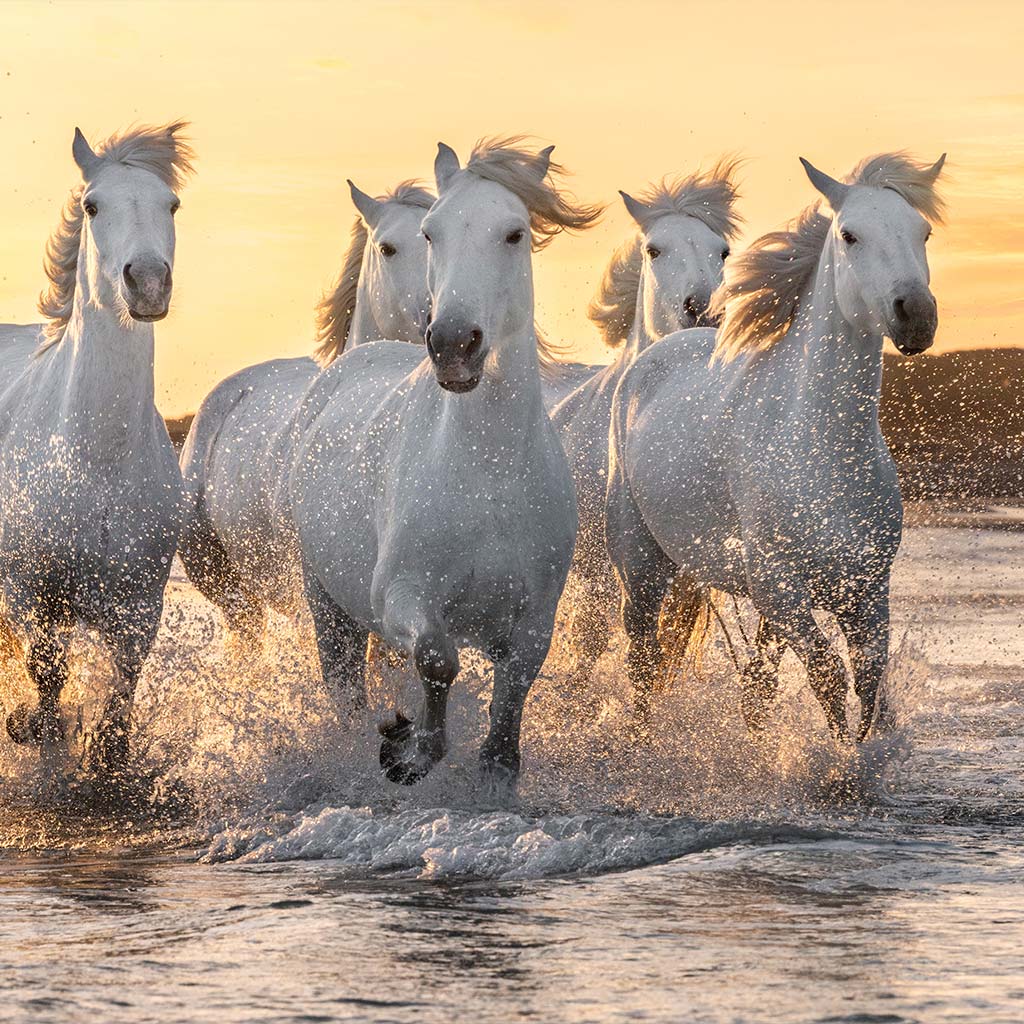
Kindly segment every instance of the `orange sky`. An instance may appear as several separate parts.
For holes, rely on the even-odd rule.
[[[903,147],[928,161],[948,149],[950,222],[929,245],[941,314],[939,348],[1016,344],[1024,339],[1024,85],[1020,55],[1024,8],[1006,1],[829,4],[792,2],[522,2],[118,3],[0,3],[0,321],[33,322],[45,241],[75,175],[69,148],[76,123],[94,140],[132,122],[191,118],[200,171],[182,198],[173,313],[157,330],[157,395],[166,414],[191,409],[218,380],[236,368],[268,357],[309,351],[313,302],[337,270],[353,214],[344,183],[346,176],[373,194],[408,176],[429,177],[438,138],[464,155],[480,134],[527,132],[557,144],[557,157],[576,173],[573,187],[582,198],[609,201],[666,173],[686,172],[728,151],[745,156],[742,206],[751,236],[780,225],[813,198],[796,158],[802,154],[837,176],[867,153]],[[599,342],[584,313],[608,253],[630,228],[617,201],[598,230],[558,240],[536,259],[539,316],[551,332],[596,358]]]

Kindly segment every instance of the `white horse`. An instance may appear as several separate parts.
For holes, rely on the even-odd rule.
[[[24,642],[28,672],[39,690],[38,708],[20,707],[7,718],[8,733],[18,742],[39,742],[54,751],[63,737],[58,702],[68,674],[67,651],[76,622],[96,629],[110,648],[117,672],[90,751],[96,767],[112,769],[125,764],[135,684],[156,634],[182,514],[182,479],[164,423],[154,404],[154,322],[166,316],[171,295],[178,190],[191,169],[192,152],[182,138],[183,123],[139,128],[111,137],[94,151],[77,129],[72,150],[83,180],[72,192],[45,253],[50,286],[41,299],[40,310],[50,318],[38,349],[23,337],[0,348],[6,384],[0,398],[0,589],[3,619]]]
[[[931,346],[938,321],[924,247],[933,223],[941,220],[942,204],[935,187],[945,158],[928,167],[899,153],[864,160],[844,185],[805,163],[806,172],[828,206],[806,210],[791,230],[767,235],[730,263],[716,304],[726,310],[721,332],[683,332],[650,348],[624,375],[614,398],[606,516],[608,550],[621,584],[630,678],[641,710],[646,703],[658,659],[657,620],[663,593],[673,578],[689,589],[690,600],[679,608],[683,628],[692,629],[706,587],[750,597],[762,617],[755,654],[744,675],[743,711],[751,730],[761,729],[777,684],[777,663],[786,645],[800,657],[834,736],[846,737],[846,669],[811,614],[816,609],[834,613],[847,640],[861,709],[859,739],[889,718],[879,696],[889,645],[889,573],[901,538],[902,506],[895,468],[878,426],[883,336],[909,356]],[[702,343],[710,360],[693,358],[696,343]]]
[[[637,198],[620,192],[638,232],[614,254],[589,313],[610,347],[621,347],[616,359],[557,405],[552,414],[570,464],[576,488],[580,522],[570,590],[572,604],[566,637],[575,661],[574,678],[586,682],[595,663],[607,647],[609,632],[608,609],[614,606],[617,589],[605,545],[604,511],[608,452],[608,430],[614,391],[626,370],[648,346],[665,335],[710,321],[708,309],[740,222],[736,210],[735,161],[722,161],[708,172],[662,183]]]
[[[422,345],[429,306],[426,245],[419,224],[435,196],[409,180],[375,200],[348,182],[358,214],[340,275],[317,307],[317,358],[278,359],[252,366],[224,380],[205,399],[190,428],[182,456],[188,508],[179,551],[188,576],[197,589],[223,610],[228,627],[253,641],[261,635],[268,606],[291,612],[303,601],[301,579],[293,549],[282,545],[278,528],[291,420],[305,391],[320,372],[346,348],[386,338]]]
[[[440,197],[421,225],[428,242],[432,319],[426,335],[427,359],[410,347],[383,342],[346,353],[309,390],[299,416],[290,485],[292,512],[325,680],[359,689],[368,630],[412,656],[426,696],[414,723],[400,716],[382,729],[381,764],[390,780],[408,784],[420,779],[444,755],[447,694],[459,670],[459,646],[477,647],[495,663],[490,730],[480,754],[485,776],[498,784],[513,780],[519,769],[519,736],[523,703],[548,651],[556,608],[571,558],[576,528],[575,502],[569,468],[542,401],[530,253],[562,229],[582,229],[595,220],[599,210],[572,205],[550,178],[562,169],[550,164],[550,149],[530,154],[514,139],[479,142],[464,170],[452,150],[441,144],[434,168]]]

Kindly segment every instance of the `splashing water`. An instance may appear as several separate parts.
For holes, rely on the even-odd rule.
[[[139,687],[135,714],[137,759],[157,781],[151,804],[171,793],[187,793],[187,813],[155,826],[147,814],[119,836],[105,822],[77,818],[66,840],[87,844],[90,823],[105,840],[143,846],[154,841],[204,847],[206,860],[255,862],[331,858],[359,872],[381,871],[435,879],[443,877],[521,878],[635,867],[784,828],[828,832],[833,823],[891,803],[890,788],[911,749],[912,714],[893,735],[856,748],[831,741],[797,662],[787,657],[771,731],[754,741],[739,718],[739,678],[720,631],[700,669],[676,679],[658,698],[658,714],[649,736],[639,740],[634,730],[619,648],[605,656],[587,692],[569,692],[554,654],[529,699],[524,720],[522,780],[514,806],[494,808],[480,802],[475,757],[486,728],[490,672],[482,660],[467,654],[449,706],[449,755],[422,784],[407,790],[386,783],[378,770],[376,723],[394,706],[411,713],[419,700],[419,684],[407,670],[372,690],[370,709],[340,721],[321,685],[309,623],[273,617],[261,650],[245,649],[222,631],[217,614],[175,572],[160,636]],[[42,784],[35,754],[6,745],[0,751],[4,802],[17,811],[5,832],[4,845],[46,847],[60,840],[61,822],[33,834]],[[84,638],[64,701],[79,732],[97,715],[110,665],[102,649]],[[895,650],[888,683],[899,707],[909,712],[929,677],[926,659],[910,640]],[[6,674],[4,703],[30,697],[27,678],[11,663]],[[735,642],[750,630],[736,610],[726,624]]]
[[[370,710],[340,722],[321,686],[308,625],[274,618],[261,651],[244,650],[224,637],[217,615],[176,575],[169,592],[163,628],[138,692],[136,750],[148,801],[113,813],[53,792],[34,752],[0,743],[0,904],[10,956],[1,953],[0,996],[12,1020],[99,1014],[104,1020],[183,1019],[200,1022],[310,1020],[448,1021],[468,1014],[480,1022],[680,1020],[735,1021],[1017,1021],[1024,1005],[1017,967],[1024,924],[1024,690],[1019,667],[1024,659],[1024,537],[1011,514],[978,530],[960,512],[954,525],[908,529],[894,581],[894,648],[888,684],[899,717],[895,734],[854,749],[833,744],[797,664],[788,656],[770,733],[754,743],[739,715],[737,674],[719,634],[699,673],[680,676],[658,699],[659,714],[646,743],[633,736],[620,650],[608,653],[587,693],[569,693],[557,657],[550,659],[526,709],[520,797],[506,806],[487,806],[477,788],[476,757],[486,720],[490,672],[470,656],[452,694],[448,756],[422,784],[406,790],[384,782],[378,769],[376,723],[393,706],[412,712],[419,690],[407,674],[372,688]],[[86,730],[96,714],[110,668],[103,652],[83,637],[65,701],[70,725]],[[24,672],[9,662],[0,682],[5,707],[30,695]],[[730,612],[726,624],[742,652],[740,624]]]

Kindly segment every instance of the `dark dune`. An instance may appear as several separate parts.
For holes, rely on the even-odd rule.
[[[970,350],[908,359],[894,355],[885,357],[880,420],[884,434],[899,467],[904,497],[913,498],[1007,499],[1024,497],[1024,348]]]

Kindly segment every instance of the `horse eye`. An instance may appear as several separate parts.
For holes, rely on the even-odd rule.
[[[515,245],[522,241],[525,232],[521,229],[516,229],[508,234],[505,239],[506,243],[513,245]]]
[[[843,230],[841,233],[841,237],[844,242],[849,245],[854,245],[857,241],[857,237],[847,230]]]
[[[385,242],[380,244],[380,252],[385,258],[389,258],[395,255],[397,251],[396,247],[389,243]]]
[[[661,250],[656,247],[652,245],[648,245],[646,250],[649,257],[653,260],[658,258],[661,254]]]
[[[424,231],[422,233],[425,240],[428,245],[431,244],[431,239],[429,235]]]
[[[97,207],[95,203],[91,201],[86,201],[84,204],[84,212],[90,217],[94,217],[97,213]]]
[[[179,200],[175,200],[171,206],[170,211],[173,217],[179,210],[181,205]]]
[[[727,260],[730,255],[731,251],[728,247],[722,250],[721,257],[723,261]]]

